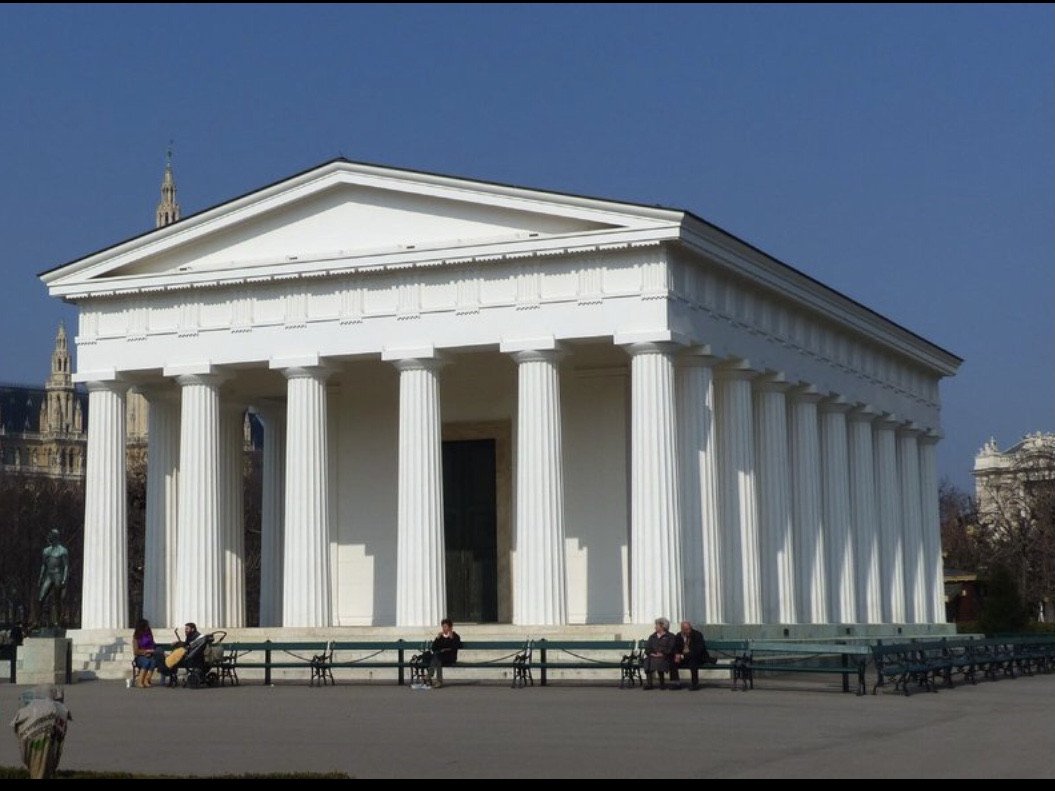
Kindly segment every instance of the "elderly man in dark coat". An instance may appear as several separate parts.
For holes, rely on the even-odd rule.
[[[660,689],[666,689],[665,674],[673,670],[674,637],[669,631],[670,623],[668,619],[660,617],[654,622],[655,631],[646,641],[644,664],[646,675],[646,683],[643,690],[652,690],[654,686],[654,676],[658,673]]]
[[[674,636],[674,649],[673,656],[674,666],[671,672],[671,681],[675,683],[673,688],[680,689],[679,676],[679,670],[686,669],[690,672],[691,680],[691,690],[699,690],[699,667],[706,664],[713,664],[714,660],[709,656],[704,638],[701,632],[693,627],[689,621],[681,621],[679,633]]]

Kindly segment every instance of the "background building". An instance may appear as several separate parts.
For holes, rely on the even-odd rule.
[[[1005,451],[1001,451],[992,437],[976,455],[973,473],[975,480],[977,505],[980,521],[984,522],[998,515],[999,511],[1016,507],[1016,503],[1024,505],[1038,487],[1055,486],[1055,435],[1038,432],[1028,435]]]
[[[51,359],[51,372],[44,387],[0,385],[0,461],[5,472],[73,479],[83,478],[87,436],[86,427],[88,400],[87,393],[73,384],[71,359],[65,327],[59,326]]]

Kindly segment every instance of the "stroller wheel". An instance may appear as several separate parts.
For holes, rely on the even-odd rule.
[[[202,680],[197,673],[190,673],[185,680],[185,687],[193,689],[198,689],[201,685]]]
[[[219,675],[215,672],[209,672],[206,676],[205,680],[208,687],[213,687],[218,685],[219,681]]]

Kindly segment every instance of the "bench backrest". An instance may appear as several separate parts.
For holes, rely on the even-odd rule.
[[[750,648],[752,652],[765,653],[811,655],[840,655],[869,656],[872,652],[869,646],[856,644],[815,643],[800,643],[777,641],[750,641]]]
[[[900,643],[884,644],[880,643],[872,646],[872,655],[878,661],[882,660],[888,657],[895,656],[913,654],[918,654],[920,650],[920,644],[914,643]]]
[[[609,650],[625,652],[638,649],[644,642],[639,640],[555,640],[541,639],[534,642],[537,649],[557,650],[587,651],[592,650],[600,651]]]

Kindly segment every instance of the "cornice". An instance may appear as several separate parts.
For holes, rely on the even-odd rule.
[[[75,302],[143,294],[214,288],[250,284],[261,284],[334,278],[353,274],[384,273],[535,259],[546,260],[559,257],[656,247],[677,237],[677,227],[664,229],[599,231],[519,241],[506,241],[430,250],[403,250],[363,255],[347,255],[255,264],[231,269],[170,273],[107,278],[99,280],[49,285],[50,294]]]
[[[782,263],[728,234],[693,217],[688,217],[682,228],[681,240],[690,250],[703,255],[736,275],[794,302],[806,306],[834,323],[902,355],[943,376],[953,376],[963,360],[825,285]]]

